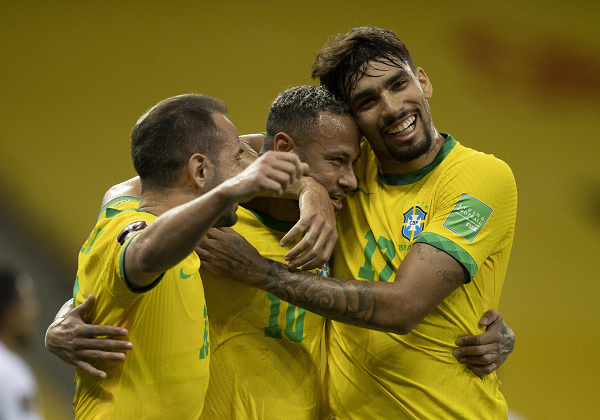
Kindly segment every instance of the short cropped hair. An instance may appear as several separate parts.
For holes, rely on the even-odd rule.
[[[3,267],[0,271],[0,327],[2,322],[4,322],[4,316],[6,312],[18,299],[18,287],[17,289],[18,274],[14,271]]]
[[[143,190],[170,187],[176,183],[180,176],[181,172],[191,155],[198,153],[213,157],[217,154],[221,132],[216,125],[212,114],[219,113],[226,115],[227,109],[223,102],[209,96],[197,94],[185,94],[166,99],[153,106],[140,118],[132,129],[131,138],[131,153],[134,167],[141,180]]]
[[[415,72],[415,68],[407,48],[393,31],[372,27],[357,27],[344,34],[339,34],[331,39],[317,52],[315,61],[312,68],[312,78],[319,78],[321,85],[325,87],[345,101],[349,101],[351,93],[355,88],[358,81],[368,69],[367,63],[378,62],[399,66],[403,64],[407,65]]]
[[[350,109],[348,105],[335,96],[329,91],[322,87],[311,85],[305,85],[291,88],[279,94],[272,103],[266,125],[267,133],[265,137],[261,153],[274,149],[274,138],[277,133],[283,132],[289,135],[300,148],[316,138],[319,133],[319,116],[321,112],[327,112],[337,115],[350,115]]]

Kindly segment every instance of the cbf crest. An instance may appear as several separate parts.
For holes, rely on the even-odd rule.
[[[422,231],[424,227],[424,221],[427,214],[420,206],[414,206],[404,213],[404,222],[402,230],[402,236],[408,240],[412,241],[418,237]]]

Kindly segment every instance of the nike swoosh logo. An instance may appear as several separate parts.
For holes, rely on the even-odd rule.
[[[367,196],[370,195],[375,194],[373,193],[366,193],[363,189],[359,188],[354,189],[356,190],[352,190],[352,192],[360,192]]]
[[[183,272],[183,268],[181,268],[180,273],[180,277],[183,279],[187,279],[193,276],[195,273],[190,274],[188,275]]]

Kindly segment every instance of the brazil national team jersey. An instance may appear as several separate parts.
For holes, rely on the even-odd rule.
[[[124,277],[123,257],[130,240],[146,226],[156,219],[155,215],[137,209],[139,199],[120,198],[108,204],[102,211],[96,226],[80,251],[78,272],[74,292],[74,303],[79,306],[90,293],[96,295],[96,302],[87,320],[91,324],[117,325],[128,329],[133,349],[128,351],[124,362],[104,361],[91,361],[95,367],[107,373],[107,378],[102,380],[77,369],[74,408],[78,419],[197,419],[201,413],[209,377],[209,345],[207,313],[202,283],[199,272],[200,260],[194,252],[177,265],[168,270],[149,286],[143,289],[132,290]]]
[[[322,402],[321,347],[324,325],[324,318],[288,303],[263,290],[253,288],[201,271],[211,323],[210,337],[211,351],[211,379],[201,420],[241,420],[272,419],[299,420],[320,419],[323,414]],[[260,212],[239,207],[237,212],[238,222],[232,227],[250,242],[264,257],[285,263],[283,256],[293,246],[281,247],[278,242],[294,224],[275,220]]]
[[[495,373],[479,378],[453,357],[456,339],[462,336],[484,332],[478,321],[489,308],[497,309],[513,240],[517,198],[514,178],[509,167],[497,158],[464,147],[449,135],[444,134],[446,140],[434,161],[419,171],[403,175],[388,175],[380,172],[373,153],[366,144],[362,144],[362,156],[355,168],[359,183],[338,216],[339,239],[332,261],[333,276],[368,281],[393,281],[398,267],[415,242],[425,243],[444,251],[463,264],[470,275],[470,281],[458,288],[406,335],[400,335],[370,330],[335,322],[327,325],[328,362],[330,370],[329,397],[332,411],[337,419],[502,419],[507,417],[507,407]]]

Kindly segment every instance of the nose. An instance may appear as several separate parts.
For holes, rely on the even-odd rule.
[[[345,191],[349,191],[353,190],[357,188],[357,179],[354,172],[352,165],[346,167],[344,174],[339,180],[338,183]]]
[[[382,116],[384,119],[390,117],[395,118],[398,114],[400,109],[402,109],[402,105],[401,100],[390,92],[386,91],[381,94],[380,101],[382,105],[381,110]]]

